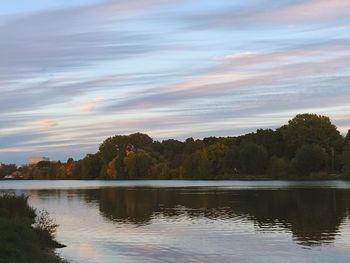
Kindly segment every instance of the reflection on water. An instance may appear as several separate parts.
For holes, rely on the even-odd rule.
[[[31,196],[31,201],[36,207],[45,208],[56,217],[60,225],[58,239],[69,246],[61,251],[62,255],[72,262],[138,262],[142,261],[153,262],[349,262],[350,256],[350,188],[302,188],[284,187],[277,189],[237,189],[213,187],[139,187],[126,186],[92,189],[30,190],[24,191]]]
[[[228,219],[243,218],[251,220],[262,231],[273,229],[277,226],[291,231],[298,242],[304,245],[316,245],[331,242],[339,232],[339,227],[346,218],[350,209],[350,190],[324,189],[302,189],[280,190],[242,190],[230,191],[191,189],[177,189],[127,188],[106,188],[96,191],[87,191],[83,196],[87,202],[98,202],[100,211],[104,217],[116,222],[139,224],[147,224],[152,223],[152,219],[158,216],[170,218],[178,218],[185,215],[193,220],[202,217],[213,219]]]

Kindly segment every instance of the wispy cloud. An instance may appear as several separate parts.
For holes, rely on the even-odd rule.
[[[350,70],[348,63],[350,56],[347,45],[335,42],[328,45],[316,45],[305,48],[291,49],[269,52],[254,53],[252,52],[240,54],[227,55],[222,59],[220,63],[207,70],[210,72],[195,76],[189,80],[172,85],[158,87],[144,90],[142,93],[136,92],[132,92],[122,99],[115,100],[117,101],[106,106],[106,110],[140,110],[160,108],[183,103],[187,101],[199,101],[205,99],[225,97],[230,95],[234,96],[238,99],[243,100],[249,95],[259,97],[266,95],[273,97],[277,95],[295,94],[306,93],[310,91],[302,87],[290,89],[288,82],[293,83],[297,75],[300,82],[307,79],[314,78],[314,82],[321,83],[317,79],[325,74],[331,76],[334,74],[338,75],[339,70]],[[335,88],[331,86],[325,89],[333,90]],[[343,77],[335,78],[341,80]],[[266,85],[272,85],[267,88]],[[309,82],[306,86],[310,86]],[[321,86],[318,90],[322,90]]]
[[[49,75],[54,71],[61,71],[69,68],[93,65],[98,61],[121,59],[162,48],[154,42],[148,44],[149,36],[140,32],[125,31],[121,27],[121,23],[129,15],[149,9],[160,4],[170,3],[171,1],[158,0],[142,1],[104,1],[94,4],[44,11],[17,16],[0,25],[1,45],[0,54],[1,58],[0,65],[0,77],[5,79],[12,76],[18,78],[28,77],[30,73],[38,73]]]
[[[80,110],[83,112],[91,112],[94,108],[95,110],[96,105],[103,100],[103,97],[97,97],[93,99],[82,103],[79,106]]]
[[[44,119],[39,121],[38,120],[38,125],[39,127],[44,129],[56,126],[59,124],[55,121],[50,119]]]
[[[258,1],[258,3],[250,1],[246,1],[240,5],[227,8],[224,10],[215,11],[211,10],[205,13],[196,13],[187,17],[195,27],[226,27],[230,26],[249,27],[255,27],[260,28],[263,26],[269,26],[278,27],[288,25],[310,25],[314,24],[323,25],[329,25],[329,23],[335,22],[339,25],[345,21],[349,22],[349,12],[350,4],[348,1],[336,0],[307,0],[297,1],[284,0],[280,1]]]
[[[22,10],[14,15],[1,16],[0,27],[0,161],[25,162],[32,153],[64,159],[71,155],[75,158],[81,157],[87,152],[94,152],[103,139],[116,133],[125,134],[140,131],[159,139],[171,137],[183,139],[189,136],[200,137],[214,135],[235,135],[264,127],[278,127],[299,112],[313,112],[329,115],[344,132],[350,123],[348,102],[350,98],[349,82],[350,76],[349,58],[350,28],[349,3],[345,1],[310,0],[254,1],[184,1],[162,0],[138,1],[96,1],[73,6],[69,4],[42,6],[39,11]]]

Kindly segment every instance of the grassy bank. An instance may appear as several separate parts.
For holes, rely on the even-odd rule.
[[[63,262],[54,252],[54,248],[61,245],[55,241],[53,237],[54,232],[57,225],[44,213],[37,215],[35,210],[28,205],[27,197],[10,195],[0,195],[0,263],[56,263]]]

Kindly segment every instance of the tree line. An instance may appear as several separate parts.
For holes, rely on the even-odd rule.
[[[263,178],[282,179],[305,178],[317,178],[337,176],[341,174],[345,178],[350,178],[350,132],[344,137],[332,123],[329,117],[315,114],[298,114],[285,125],[276,129],[258,129],[256,132],[234,137],[209,137],[202,139],[189,138],[184,141],[172,139],[156,141],[146,134],[136,133],[129,135],[118,135],[108,138],[100,144],[98,152],[93,154],[88,154],[81,160],[74,160],[70,158],[65,162],[53,162],[43,161],[34,166],[23,166],[19,168],[26,178],[31,179],[105,179],[109,180],[122,179],[208,179]],[[0,178],[5,173],[0,168]]]

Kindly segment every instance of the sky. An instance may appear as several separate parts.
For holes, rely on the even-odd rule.
[[[97,151],[100,143],[109,136],[142,132],[157,140],[174,138],[182,140],[189,137],[200,138],[211,136],[234,136],[254,131],[258,128],[278,128],[299,113],[315,113],[329,116],[343,134],[350,126],[350,0],[223,0],[217,1],[203,0],[12,0],[0,2],[0,162],[25,164],[31,156],[46,156],[54,160],[78,159]]]

